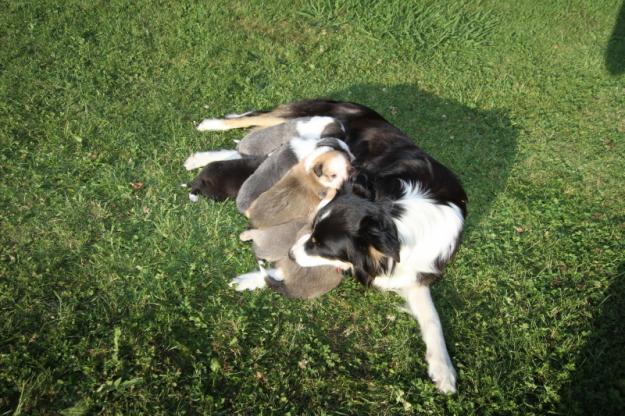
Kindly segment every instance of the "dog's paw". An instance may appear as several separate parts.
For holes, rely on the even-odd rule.
[[[198,202],[199,198],[198,194],[190,193],[188,195],[190,201],[194,203],[197,202]]]
[[[255,271],[257,272],[252,272],[241,275],[233,279],[229,284],[230,287],[234,287],[236,291],[240,291],[261,289],[266,287],[266,283],[265,278],[266,274],[262,271]]]
[[[205,119],[195,128],[199,131],[223,131],[229,129],[228,125],[223,120],[219,119]]]
[[[448,363],[443,360],[438,361],[434,361],[429,364],[428,373],[433,382],[435,383],[438,390],[446,394],[452,394],[456,393],[456,386],[457,374],[451,363]]]

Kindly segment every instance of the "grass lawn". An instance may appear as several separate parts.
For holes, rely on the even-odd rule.
[[[3,1],[0,20],[0,415],[50,414],[258,414],[625,415],[625,6],[615,0],[413,2],[396,0],[252,1],[153,2],[49,1]],[[237,293],[226,285],[232,277],[256,267],[251,249],[236,238],[247,225],[232,202],[191,204],[180,184],[194,177],[181,164],[192,151],[231,148],[240,131],[200,134],[193,127],[203,117],[267,107],[297,99],[322,96],[355,101],[371,106],[409,134],[420,146],[458,173],[470,196],[465,242],[442,282],[433,288],[453,361],[459,373],[458,395],[439,395],[428,378],[417,322],[398,310],[400,298],[366,290],[350,279],[321,299],[309,302],[289,300],[269,291]]]

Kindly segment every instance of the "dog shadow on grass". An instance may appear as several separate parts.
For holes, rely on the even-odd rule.
[[[593,317],[590,335],[577,359],[575,371],[569,383],[560,391],[561,401],[561,414],[568,415],[588,415],[592,414],[611,415],[625,415],[625,263],[621,263],[608,289],[605,293],[605,298],[597,308],[597,313]]]
[[[607,45],[605,55],[605,65],[610,74],[617,75],[622,74],[625,70],[625,1],[621,6],[621,7],[617,16],[615,24]]]

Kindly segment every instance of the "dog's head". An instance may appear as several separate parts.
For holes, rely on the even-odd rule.
[[[351,171],[351,162],[353,158],[346,145],[342,141],[332,138],[322,139],[317,145],[316,149],[309,155],[304,160],[306,171],[313,174],[321,185],[327,188],[334,189],[339,189],[342,184],[347,180]]]
[[[346,270],[351,269],[355,277],[365,285],[369,285],[373,278],[391,271],[395,263],[400,262],[400,245],[397,228],[393,220],[390,203],[373,200],[361,185],[350,182],[344,185],[334,199],[319,210],[315,216],[310,232],[300,237],[290,252],[290,257],[302,267],[327,265]]]

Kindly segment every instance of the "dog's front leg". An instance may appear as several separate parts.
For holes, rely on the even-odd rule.
[[[419,324],[423,340],[426,345],[426,359],[428,366],[428,373],[430,377],[434,382],[439,390],[448,394],[456,392],[456,383],[457,375],[450,358],[447,350],[440,320],[432,299],[429,287],[416,284],[407,288],[397,291],[400,295],[406,299],[408,308],[410,312],[417,320]]]

